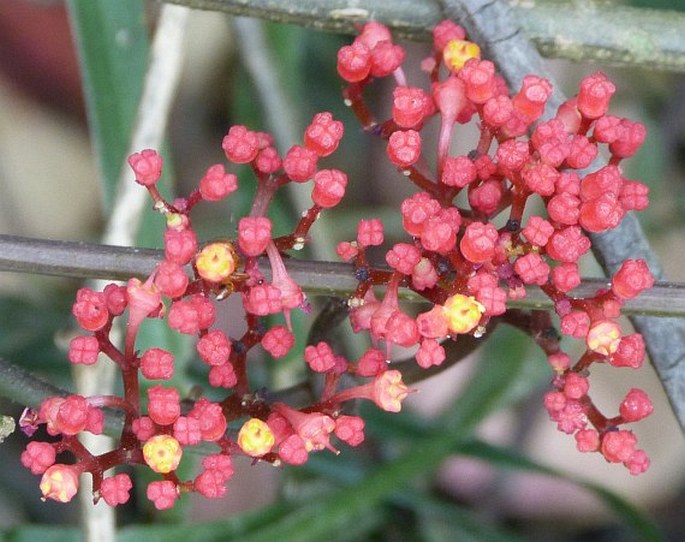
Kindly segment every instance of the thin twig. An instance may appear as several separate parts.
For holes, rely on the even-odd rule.
[[[522,29],[544,56],[587,62],[599,62],[618,65],[681,72],[685,71],[685,16],[681,12],[638,8],[611,4],[610,9],[592,1],[563,3],[526,2],[511,0],[509,4],[514,18],[519,20]],[[371,0],[288,0],[162,0],[199,9],[211,10],[316,28],[341,33],[355,33],[355,23],[375,20],[388,24],[398,36],[418,40],[430,40],[430,31],[443,17],[439,2],[431,0],[395,0],[391,1]]]
[[[13,236],[0,235],[0,271],[80,278],[94,277],[115,280],[125,280],[131,277],[146,278],[163,258],[162,250],[109,246],[79,242],[44,240]],[[351,294],[358,286],[352,265],[343,263],[302,260],[292,258],[285,261],[288,271],[292,277],[304,290],[313,295],[346,297]],[[636,298],[625,302],[624,309],[625,314],[636,314],[657,317],[685,317],[685,284],[660,282]],[[526,298],[509,302],[509,307],[536,309],[553,309],[553,304],[538,287],[528,287]],[[581,285],[571,293],[575,298],[590,297],[599,289],[608,287],[607,278],[586,278]],[[405,290],[400,293],[402,299],[409,302],[419,302],[423,299],[412,291]],[[265,262],[261,267],[266,277],[270,280],[270,266]]]
[[[0,357],[0,396],[23,406],[38,409],[43,401],[50,397],[65,397],[71,394],[71,391],[58,387],[52,384],[6,359]],[[120,433],[123,422],[123,417],[113,410],[107,408],[103,410],[105,417],[105,425],[107,429],[107,434],[114,436]]]
[[[129,154],[147,148],[160,148],[165,134],[171,107],[180,79],[183,56],[183,37],[187,20],[190,10],[177,6],[164,6],[160,13],[157,30],[150,50],[150,61],[145,80],[129,147]],[[142,213],[148,201],[148,193],[133,181],[133,173],[124,161],[118,182],[118,190],[114,207],[110,215],[103,237],[104,244],[127,246],[134,243],[139,231]]]

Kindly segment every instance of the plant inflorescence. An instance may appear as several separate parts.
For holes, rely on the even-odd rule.
[[[398,412],[410,390],[392,363],[394,345],[414,349],[416,362],[422,369],[444,364],[447,356],[444,345],[464,335],[486,338],[490,322],[497,318],[526,330],[544,351],[555,376],[543,403],[559,430],[574,435],[579,451],[600,453],[610,462],[622,463],[635,475],[649,468],[649,460],[625,425],[650,415],[653,406],[644,391],[631,389],[612,417],[602,414],[589,396],[589,371],[596,362],[637,369],[643,362],[646,347],[639,333],[625,334],[617,321],[623,303],[654,283],[645,261],[627,260],[605,288],[584,299],[572,296],[580,281],[578,260],[592,248],[588,235],[616,227],[626,212],[647,207],[648,188],[623,176],[620,161],[634,154],[646,136],[642,124],[607,114],[614,84],[600,72],[583,79],[577,96],[562,104],[553,117],[542,120],[553,89],[547,80],[530,74],[513,93],[459,26],[447,20],[434,28],[433,53],[420,64],[430,83],[425,87],[409,85],[403,67],[405,52],[381,23],[367,23],[353,42],[339,50],[336,68],[345,82],[344,97],[366,132],[387,142],[387,157],[417,190],[399,206],[406,240],[386,248],[384,269],[370,264],[368,248],[384,245],[384,225],[377,217],[360,220],[355,240],[338,243],[337,254],[351,266],[359,285],[347,301],[352,330],[370,335],[370,346],[357,361],[346,360],[326,340],[304,347],[304,364],[323,379],[315,401],[307,405],[290,405],[250,388],[248,353],[258,347],[275,359],[284,358],[301,338],[293,335],[290,312],[308,307],[304,292],[289,274],[282,255],[303,248],[320,213],[340,203],[349,180],[343,171],[320,167],[343,139],[344,125],[327,112],[315,114],[300,143],[280,157],[269,134],[232,125],[221,145],[230,164],[249,164],[258,186],[250,213],[238,221],[236,240],[199,243],[189,215],[197,203],[223,200],[238,189],[238,178],[222,164],[211,165],[190,195],[167,202],[157,190],[163,158],[150,148],[128,157],[137,182],[147,188],[156,208],[166,219],[165,256],[147,280],[130,279],[126,285],[109,284],[103,291],[80,288],[72,312],[84,333],[71,341],[68,357],[72,363],[92,365],[103,355],[118,366],[123,380],[123,395],[52,397],[22,417],[22,426],[27,433],[44,423],[54,441],[30,441],[20,461],[41,479],[43,497],[67,503],[77,492],[81,473],[92,475],[94,496],[113,506],[127,502],[133,482],[127,472],[111,473],[119,465],[146,465],[160,477],[147,486],[147,496],[159,510],[172,507],[181,493],[196,492],[213,499],[224,495],[233,472],[232,457],[239,455],[277,464],[304,464],[311,452],[364,442],[364,420],[342,410],[345,402],[366,398],[385,411]],[[207,366],[207,387],[224,392],[222,400],[186,399],[186,391],[165,384],[175,373],[174,353],[154,347],[139,353],[135,341],[142,322],[149,318],[165,319],[171,330],[196,337],[197,358]],[[309,183],[312,203],[288,235],[275,237],[268,209],[276,192],[288,183]],[[584,342],[584,353],[575,361],[562,349],[549,314],[508,309],[506,300],[524,297],[528,286],[538,286],[554,303],[562,333]],[[77,440],[80,432],[102,433],[104,426],[103,406],[122,411],[125,422],[114,450],[95,456]],[[231,337],[216,324],[216,303],[229,296],[240,296],[246,328],[241,337]],[[393,78],[391,118],[377,120],[364,98],[370,83],[381,78]],[[212,448],[194,479],[182,479],[176,474],[186,448],[203,444]],[[479,137],[468,154],[453,155],[452,148],[459,126],[476,120]],[[409,288],[428,301],[430,308],[413,316],[399,304],[399,288]],[[116,319],[125,318],[125,337],[121,348],[110,340]],[[437,123],[436,152],[427,149],[424,127]],[[608,159],[598,168],[600,146],[607,149]],[[155,383],[142,392],[141,377]],[[282,315],[281,323],[265,319],[269,315]],[[270,274],[260,267],[267,260]]]

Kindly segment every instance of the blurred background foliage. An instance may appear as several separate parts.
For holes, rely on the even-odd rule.
[[[480,350],[448,371],[422,382],[400,416],[362,407],[368,426],[367,440],[360,450],[343,449],[341,454],[316,453],[304,467],[281,469],[241,462],[226,499],[218,503],[188,497],[172,512],[155,512],[141,493],[143,472],[137,472],[139,494],[117,511],[120,541],[155,540],[367,540],[371,541],[532,540],[546,541],[675,540],[685,531],[684,441],[651,368],[630,375],[598,370],[592,379],[594,394],[611,406],[636,382],[654,395],[658,413],[634,429],[653,460],[650,472],[636,479],[599,458],[578,455],[572,440],[556,432],[542,410],[541,397],[551,376],[541,354],[519,333],[500,326]],[[160,4],[130,0],[5,0],[0,3],[0,233],[75,240],[98,240],[115,196],[115,186],[126,151],[148,58],[149,40]],[[189,20],[185,69],[168,126],[166,184],[167,193],[187,194],[210,164],[222,161],[221,139],[231,124],[243,123],[260,130],[274,130],[285,118],[297,138],[316,111],[327,110],[346,123],[346,135],[339,151],[326,163],[346,171],[350,179],[348,199],[313,227],[314,253],[329,252],[338,241],[353,238],[359,217],[382,216],[389,232],[400,232],[397,205],[412,189],[383,161],[384,148],[363,133],[342,103],[335,65],[336,50],[350,38],[286,25],[256,23],[266,37],[268,69],[288,110],[279,119],[267,116],[252,74],[243,62],[245,38],[229,16],[195,11]],[[685,280],[683,234],[685,210],[685,80],[682,75],[554,61],[549,64],[570,95],[582,76],[597,69],[605,69],[618,84],[613,111],[645,122],[650,135],[642,151],[628,163],[627,175],[651,185],[654,202],[641,219],[672,280]],[[7,274],[0,277],[0,356],[62,388],[74,390],[64,348],[75,327],[69,311],[79,281]],[[36,478],[20,466],[18,457],[27,439],[16,433],[0,445],[0,536],[9,541],[76,540],[79,536],[77,504],[41,503]],[[204,239],[233,237],[238,219],[249,208],[254,187],[247,168],[239,170],[241,191],[228,202],[197,210],[194,221]],[[179,381],[187,391],[204,379],[191,349],[163,326],[147,325],[140,342],[181,351]],[[254,358],[256,385],[285,386],[302,370],[298,352],[278,364]],[[272,213],[277,231],[287,232],[303,207],[301,193],[283,193]],[[139,246],[161,247],[160,217],[148,212],[139,235]],[[632,6],[685,10],[685,2],[630,0]],[[323,300],[315,300],[313,316],[298,315],[294,323],[303,338]],[[378,110],[388,111],[388,90],[376,83],[373,93]],[[408,44],[408,63],[417,64],[426,53],[424,44]],[[230,301],[221,307],[221,317],[228,329],[238,326]],[[24,406],[0,397],[0,413],[18,416]],[[278,141],[283,149],[299,141]],[[419,82],[418,71],[411,71],[410,80]],[[589,263],[588,275],[598,271]]]

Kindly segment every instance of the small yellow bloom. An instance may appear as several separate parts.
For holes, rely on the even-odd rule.
[[[452,333],[459,334],[464,334],[474,329],[480,321],[482,315],[485,311],[485,307],[472,296],[466,296],[462,294],[455,294],[447,299],[443,307],[443,311],[447,321],[447,327]]]
[[[472,42],[464,40],[450,40],[443,50],[443,60],[445,64],[452,72],[457,73],[463,67],[466,62],[472,58],[480,58],[480,49],[478,45]]]
[[[144,460],[153,471],[163,474],[173,471],[177,468],[181,460],[183,453],[180,443],[173,437],[169,435],[155,435],[146,442],[143,448],[143,452]]]
[[[228,278],[236,270],[238,259],[236,253],[233,247],[230,243],[222,242],[217,242],[206,245],[196,257],[195,264],[198,272],[203,279],[213,282],[221,282]]]
[[[377,406],[388,412],[401,412],[402,402],[410,392],[416,391],[408,388],[402,380],[402,374],[396,370],[388,370],[380,374],[375,380],[373,384],[373,399]]]
[[[262,420],[256,418],[252,418],[243,424],[238,434],[238,445],[245,453],[253,457],[259,457],[269,452],[273,447],[275,443],[275,437],[269,426]]]
[[[619,346],[621,339],[622,331],[620,326],[615,322],[608,320],[603,320],[594,324],[590,329],[586,337],[586,344],[590,350],[603,355],[610,355],[616,352]]]
[[[39,486],[43,496],[43,500],[50,499],[64,503],[69,502],[77,492],[79,487],[79,474],[75,468],[71,466],[62,464],[55,464],[48,468],[43,475]]]

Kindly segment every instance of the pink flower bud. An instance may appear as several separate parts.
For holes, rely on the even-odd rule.
[[[315,151],[319,156],[324,157],[330,155],[337,149],[344,132],[344,127],[341,121],[335,120],[330,112],[322,112],[316,114],[313,118],[311,124],[305,129],[304,140],[305,146]]]
[[[626,422],[634,422],[649,416],[654,410],[653,404],[648,396],[642,389],[632,388],[628,393],[620,405],[619,410],[620,414]]]
[[[601,440],[601,452],[607,461],[612,462],[624,462],[629,460],[635,451],[635,447],[637,443],[637,439],[632,432],[625,430],[618,430],[616,431],[610,431],[604,434]]]
[[[199,339],[196,347],[201,359],[210,366],[222,365],[228,361],[232,349],[230,341],[223,331],[219,330],[212,330]]]
[[[165,388],[160,385],[156,385],[148,389],[147,393],[149,401],[148,408],[150,418],[156,423],[160,425],[170,425],[174,423],[179,416],[181,411],[179,391],[175,388]]]
[[[466,227],[463,236],[459,244],[461,252],[466,259],[473,263],[483,263],[489,260],[493,257],[495,249],[495,245],[499,237],[497,230],[493,225],[489,223],[485,224],[480,222],[473,222]]]
[[[226,173],[224,166],[220,163],[209,167],[199,183],[199,191],[203,199],[207,201],[218,201],[224,198],[233,192],[238,188],[236,175],[231,173]]]
[[[368,220],[363,219],[359,221],[357,232],[357,243],[359,247],[376,246],[381,245],[384,239],[383,232],[383,224],[379,218],[373,218]]]
[[[394,44],[390,41],[385,40],[377,43],[371,50],[371,59],[370,76],[379,78],[389,76],[400,67],[405,57],[405,51],[401,46]]]
[[[100,487],[100,494],[107,504],[114,507],[120,504],[124,504],[129,501],[130,496],[129,492],[132,487],[132,483],[130,478],[126,473],[121,473],[104,479]]]
[[[369,48],[358,40],[355,40],[351,45],[342,47],[338,52],[337,57],[337,69],[340,76],[345,80],[351,83],[362,81],[368,77],[371,69],[371,52]]]
[[[220,404],[212,402],[205,398],[199,398],[187,416],[194,418],[200,422],[200,427],[202,439],[208,442],[216,442],[225,434],[227,427],[227,422]]]
[[[200,426],[200,422],[197,418],[186,416],[179,416],[173,424],[173,437],[183,446],[189,446],[196,445],[202,441],[202,434]]]
[[[612,290],[616,295],[622,299],[630,299],[638,295],[644,290],[652,287],[654,283],[654,279],[645,261],[629,259],[623,262],[620,269],[614,275],[612,281]]]
[[[96,331],[103,328],[108,321],[110,316],[108,311],[105,297],[103,293],[94,291],[88,288],[82,288],[77,291],[76,300],[72,308],[72,313],[76,318],[80,326],[84,329],[90,331]]]
[[[228,134],[223,138],[222,146],[227,158],[235,164],[249,163],[256,158],[259,147],[259,139],[257,133],[249,130],[244,126],[240,125],[235,125],[230,128]]]
[[[393,91],[393,104],[392,113],[393,119],[398,126],[405,129],[414,128],[421,124],[426,117],[433,112],[433,103],[431,98],[421,87],[396,87]]]
[[[621,337],[617,350],[609,357],[609,363],[614,366],[619,367],[628,367],[636,369],[641,367],[645,357],[645,344],[641,334],[636,333]]]
[[[283,167],[285,172],[292,181],[299,183],[307,181],[313,177],[316,172],[318,156],[314,150],[298,145],[293,145],[287,152],[283,162]]]
[[[563,392],[569,399],[579,399],[586,395],[589,389],[589,383],[587,378],[574,372],[570,372],[565,376],[564,383]]]
[[[94,364],[97,360],[100,349],[97,338],[93,336],[77,336],[70,341],[68,354],[68,358],[71,363],[78,364],[90,365]]]
[[[161,176],[163,161],[162,157],[154,149],[146,149],[140,152],[132,154],[128,158],[128,162],[136,177],[136,182],[145,186],[151,186],[155,184]]]
[[[547,243],[550,237],[555,231],[553,226],[546,220],[539,216],[534,215],[529,218],[526,227],[523,228],[523,234],[529,242],[537,246],[545,246]]]
[[[172,509],[179,496],[179,492],[175,483],[171,481],[165,480],[163,481],[154,481],[149,484],[146,491],[147,498],[152,501],[156,509],[161,510]]]
[[[514,270],[525,284],[531,284],[544,285],[548,280],[550,269],[549,265],[545,262],[539,254],[532,252],[518,258],[514,264]]]
[[[422,145],[421,137],[419,132],[410,129],[405,131],[399,130],[393,133],[388,140],[387,155],[392,163],[401,168],[408,168],[418,161],[421,155]]]
[[[278,450],[278,454],[282,461],[285,463],[293,465],[300,465],[306,463],[309,452],[303,439],[298,434],[291,434],[279,444]]]
[[[146,416],[134,419],[132,423],[132,429],[138,440],[142,441],[146,441],[152,437],[156,433],[156,428],[154,423],[150,417]]]
[[[374,377],[386,370],[388,366],[388,362],[386,354],[380,350],[373,348],[369,348],[361,357],[358,362],[356,368],[356,375],[367,377]]]
[[[283,358],[291,349],[295,343],[295,338],[292,332],[284,326],[278,325],[272,327],[266,332],[261,341],[262,346],[269,354],[275,358]]]
[[[335,368],[335,355],[329,345],[323,341],[314,346],[310,345],[305,348],[304,355],[304,359],[313,371],[323,373]]]
[[[434,339],[424,339],[415,355],[417,363],[421,368],[428,368],[432,366],[438,366],[442,364],[446,358],[446,354],[444,349],[438,341]]]
[[[207,498],[223,498],[227,491],[226,484],[226,480],[221,473],[213,469],[209,469],[200,473],[194,480],[193,486],[196,491]]]
[[[365,424],[364,420],[356,416],[341,415],[335,421],[335,435],[341,440],[354,447],[357,446],[363,442],[365,437],[364,432],[364,428]]]
[[[51,443],[44,442],[30,441],[21,455],[20,459],[23,466],[31,470],[33,475],[42,474],[55,463],[56,457],[55,447]]]
[[[608,112],[609,102],[616,89],[615,85],[601,72],[597,72],[584,78],[580,85],[579,93],[577,99],[577,106],[580,111],[586,118],[596,119]]]
[[[228,389],[234,387],[237,383],[237,376],[231,363],[227,363],[217,366],[211,366],[208,377],[208,380],[211,386],[219,388],[226,388]]]
[[[347,176],[342,172],[336,169],[319,170],[313,177],[314,184],[312,195],[312,199],[315,204],[323,208],[330,208],[335,206],[340,202],[344,195],[347,184]]]
[[[165,258],[177,264],[182,265],[188,264],[195,254],[198,248],[197,238],[195,232],[190,229],[183,229],[167,228],[164,234]]]
[[[600,437],[598,432],[593,429],[582,429],[575,433],[576,445],[579,452],[593,452],[599,450],[600,444]]]
[[[268,243],[271,240],[272,226],[270,219],[263,217],[244,217],[239,221],[238,230],[238,244],[245,255],[252,257],[257,256],[264,252]]]
[[[168,260],[164,260],[158,264],[154,279],[154,283],[158,287],[162,294],[168,297],[173,298],[181,297],[185,293],[189,280],[182,266],[177,263]]]

